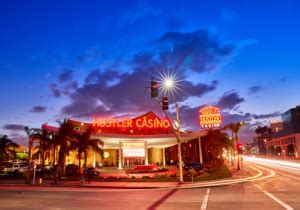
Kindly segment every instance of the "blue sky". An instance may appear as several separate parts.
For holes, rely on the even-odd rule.
[[[44,121],[55,125],[58,118],[69,117],[89,121],[92,114],[119,115],[134,116],[148,110],[159,112],[147,98],[138,98],[144,95],[140,90],[143,84],[147,85],[153,72],[164,71],[169,67],[180,76],[182,92],[176,98],[182,106],[182,113],[185,126],[194,130],[198,129],[197,120],[198,108],[204,105],[220,105],[224,113],[224,121],[247,120],[249,124],[241,138],[248,142],[252,139],[253,126],[267,121],[269,116],[275,116],[299,104],[300,46],[299,1],[285,0],[276,1],[110,1],[1,1],[0,6],[0,47],[0,86],[1,90],[0,121],[0,133],[9,135],[18,142],[25,142],[22,126],[39,127]],[[119,95],[120,90],[128,90],[131,96]],[[177,62],[184,56],[181,64]]]

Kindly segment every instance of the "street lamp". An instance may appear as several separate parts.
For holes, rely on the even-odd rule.
[[[176,129],[175,129],[173,124],[170,119],[166,111],[168,108],[168,97],[163,97],[163,101],[158,100],[158,92],[159,84],[156,82],[152,76],[151,81],[151,87],[147,88],[151,93],[151,97],[156,99],[162,109],[162,110],[168,121],[169,121],[174,134],[177,140],[178,146],[178,152],[179,166],[179,170],[180,182],[183,182],[183,171],[182,156],[181,149],[180,130],[179,111],[179,107],[177,103],[176,104],[176,119],[174,123],[176,127]],[[162,87],[164,92],[172,92],[175,88],[176,90],[176,81],[174,78],[170,77],[165,77],[162,82]]]

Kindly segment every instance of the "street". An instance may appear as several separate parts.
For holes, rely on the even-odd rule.
[[[20,188],[12,186],[0,186],[0,209],[100,209],[265,209],[300,209],[300,187],[299,172],[296,167],[290,166],[287,168],[284,166],[277,170],[276,160],[272,164],[259,161],[263,167],[272,169],[276,174],[272,178],[240,184],[216,187],[185,189],[110,189],[88,188],[30,187],[24,187]],[[257,160],[248,159],[245,165],[250,166],[254,163],[257,165]],[[261,170],[267,174],[267,170]]]

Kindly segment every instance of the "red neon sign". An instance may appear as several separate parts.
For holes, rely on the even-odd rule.
[[[155,118],[156,119],[144,117],[134,120],[133,120],[129,118],[120,118],[100,117],[93,117],[92,120],[93,127],[104,128],[169,128],[170,124],[168,120]]]
[[[216,107],[210,106],[206,107],[205,107],[199,110],[199,116],[200,124],[201,128],[211,128],[220,127],[222,122],[222,118],[221,116],[220,109]]]

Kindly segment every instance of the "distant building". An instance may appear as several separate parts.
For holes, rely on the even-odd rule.
[[[271,128],[273,133],[278,133],[283,131],[283,122],[278,120],[276,121],[271,121],[270,124],[270,128]]]
[[[283,129],[284,127],[283,133],[284,135],[288,135],[296,133],[300,133],[300,106],[296,106],[298,107],[293,108],[282,114],[283,124]]]
[[[287,157],[294,157],[298,158],[300,150],[300,106],[291,109],[287,111],[281,115],[282,119],[282,122],[278,121],[279,122],[270,122],[270,126],[272,129],[272,138],[267,141],[263,142],[267,150],[267,154],[280,156]]]

